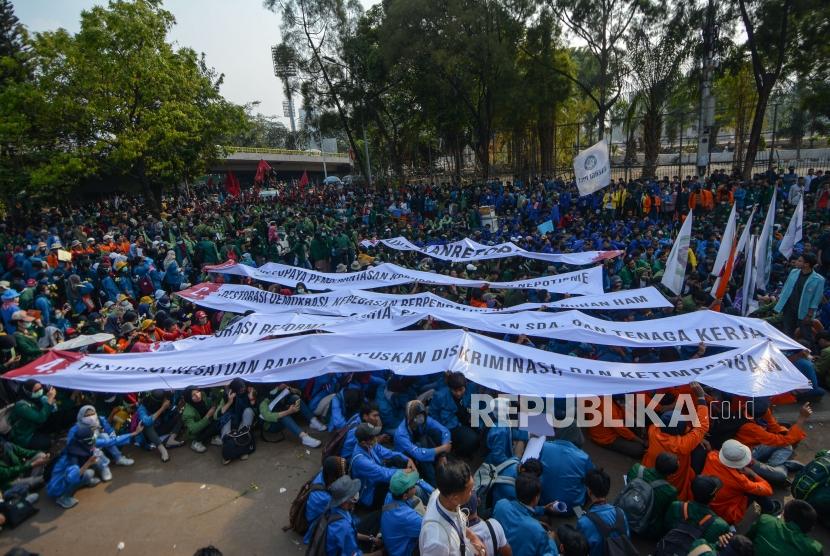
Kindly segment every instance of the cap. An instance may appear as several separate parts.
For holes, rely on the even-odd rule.
[[[397,470],[390,480],[389,487],[389,491],[395,496],[400,496],[408,490],[416,485],[420,479],[419,475],[417,471],[408,472],[408,473],[403,470]]]
[[[8,300],[12,300],[18,297],[20,297],[20,293],[17,290],[9,288],[4,292],[0,298],[1,299],[5,301]]]
[[[18,321],[31,322],[35,320],[35,318],[30,316],[26,311],[15,311],[11,316],[11,321]]]
[[[356,439],[360,442],[364,441],[369,440],[377,436],[381,433],[381,427],[373,425],[367,422],[364,422],[359,424],[355,431]]]

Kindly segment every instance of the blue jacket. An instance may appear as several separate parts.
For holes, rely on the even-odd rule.
[[[452,430],[459,426],[459,421],[456,415],[457,407],[456,403],[449,388],[446,385],[436,390],[430,402],[430,411],[436,420],[448,429]],[[471,396],[469,383],[461,400],[462,405],[467,408],[471,408]]]
[[[554,540],[549,537],[540,523],[534,516],[534,511],[516,500],[509,500],[503,499],[494,506],[493,516],[503,527],[507,541],[510,545],[514,556],[542,556],[549,555],[554,556],[558,555],[558,548]]]
[[[317,521],[327,508],[331,499],[330,493],[326,490],[317,490],[309,493],[306,504],[305,513],[309,528],[304,536],[303,542],[308,545],[312,539],[315,525]],[[312,480],[312,484],[320,485],[324,485],[323,479],[321,470]]]
[[[486,439],[486,443],[489,451],[484,461],[494,465],[498,465],[510,458],[514,456],[513,451],[513,440],[528,441],[528,436],[527,431],[517,430],[514,431],[511,427],[502,427],[496,426],[489,428]]]
[[[383,460],[390,459],[397,457],[408,459],[403,454],[388,449],[379,444],[375,445],[370,453],[358,444],[354,449],[350,462],[350,473],[353,478],[361,480],[362,485],[359,502],[367,506],[372,505],[376,483],[388,484],[394,474],[399,469],[383,466]]]
[[[810,309],[816,310],[822,298],[824,290],[825,278],[813,271],[808,277],[804,285],[801,297],[799,301],[797,319],[804,319]],[[794,289],[800,273],[801,269],[792,269],[785,283],[777,303],[774,308],[776,312],[782,312],[788,300]]]
[[[344,427],[352,416],[346,416],[343,395],[343,391],[341,390],[332,398],[330,406],[330,412],[328,426],[328,431],[331,432]]]
[[[331,510],[331,514],[339,514],[343,518],[329,524],[327,533],[326,544],[326,556],[361,556],[362,552],[357,545],[357,533],[352,513],[338,507]]]
[[[115,282],[111,276],[107,275],[101,281],[101,287],[107,295],[108,301],[116,302],[119,294],[119,290]]]
[[[389,556],[410,556],[417,545],[423,518],[404,501],[393,499],[392,494],[388,493],[384,502],[384,510],[381,514],[380,530],[382,534],[384,546]]]
[[[591,520],[584,515],[577,520],[577,527],[581,533],[585,536],[588,542],[590,551],[590,556],[604,556],[604,542],[599,532]],[[613,526],[616,520],[616,508],[609,504],[603,504],[591,508],[588,512],[596,514],[605,522],[611,526]],[[625,532],[626,536],[630,535],[626,517],[624,512],[620,512],[623,519]],[[619,535],[615,533],[611,533],[612,537]]]
[[[359,413],[353,416],[347,421],[346,426],[350,426],[355,425],[347,431],[346,435],[345,435],[341,449],[340,456],[349,461],[357,443],[357,440],[355,435],[356,431],[356,425],[359,425],[361,421]]]
[[[431,462],[435,460],[436,455],[435,448],[424,448],[417,445],[412,439],[414,432],[409,430],[406,419],[399,424],[394,435],[394,448],[400,452],[410,456],[414,461],[421,462]],[[450,443],[451,435],[449,430],[434,419],[427,416],[425,424],[421,426],[417,432],[418,437],[434,432],[440,434],[441,444]]]
[[[595,467],[588,454],[578,448],[568,440],[553,440],[545,443],[540,454],[543,471],[542,476],[542,490],[540,503],[544,505],[557,500],[564,502],[571,508],[577,505],[582,505],[585,501],[587,493],[583,480],[587,472]]]
[[[74,458],[69,458],[63,451],[53,468],[50,480],[47,485],[47,494],[53,498],[58,498],[65,495],[70,495],[81,485],[83,477],[80,471],[80,466],[75,462]]]

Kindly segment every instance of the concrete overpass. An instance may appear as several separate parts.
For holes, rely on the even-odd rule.
[[[255,173],[257,165],[261,159],[269,163],[280,179],[297,177],[306,171],[311,175],[323,176],[324,162],[328,175],[344,176],[352,172],[351,158],[345,153],[322,153],[318,151],[306,151],[266,148],[223,146],[222,148],[226,153],[225,158],[218,161],[208,170],[213,173],[220,173],[231,171],[242,175]]]

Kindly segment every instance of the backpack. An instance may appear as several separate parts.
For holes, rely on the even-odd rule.
[[[148,274],[146,274],[140,278],[137,285],[140,293],[142,296],[146,296],[153,295],[155,289],[153,283]]]
[[[826,451],[822,451],[817,454],[816,459],[807,464],[803,469],[796,474],[791,487],[791,492],[794,498],[804,500],[806,500],[813,492],[817,488],[825,485],[830,477],[830,454]]]
[[[482,517],[489,515],[489,510],[492,506],[492,500],[491,491],[493,486],[500,484],[515,485],[515,477],[500,476],[504,471],[511,466],[520,464],[518,458],[510,458],[497,466],[484,462],[476,471],[474,475],[474,492],[477,494],[479,514]]]
[[[676,527],[667,532],[658,542],[655,548],[654,556],[686,556],[695,540],[702,538],[705,531],[714,519],[711,514],[707,514],[696,523],[692,523],[688,522],[688,502],[684,502],[682,506],[683,517],[683,521]]]
[[[625,533],[625,526],[624,515],[621,509],[615,507],[615,522],[613,526],[609,526],[599,515],[589,511],[584,514],[594,525],[602,538],[605,556],[639,556],[639,553],[629,538]],[[616,532],[617,536],[611,536],[612,532]]]
[[[306,552],[306,556],[327,556],[327,530],[330,523],[343,519],[343,515],[325,512],[318,520],[315,526],[311,541]]]
[[[283,527],[284,532],[290,529],[303,536],[308,531],[309,525],[306,515],[306,507],[309,495],[313,492],[318,491],[325,490],[325,486],[318,483],[313,483],[313,478],[304,484],[295,498],[292,502],[289,511],[289,524]]]
[[[242,426],[237,429],[233,430],[222,438],[222,455],[223,459],[228,460],[236,459],[255,451],[255,439],[251,433],[250,428],[246,426]]]
[[[356,428],[358,424],[352,424],[340,428],[336,430],[331,434],[322,448],[321,457],[321,461],[323,464],[328,456],[339,456],[347,435],[349,431]]]
[[[637,473],[637,477],[627,483],[613,503],[624,512],[628,520],[629,528],[634,532],[640,534],[645,533],[650,524],[654,510],[654,489],[670,483],[662,479],[648,482],[643,479],[645,467],[640,465]]]
[[[12,411],[15,407],[15,403],[7,405],[0,410],[0,435],[6,436],[10,433],[12,428],[11,415]]]

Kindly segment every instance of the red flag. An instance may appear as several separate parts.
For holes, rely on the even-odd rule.
[[[232,196],[239,196],[241,192],[240,184],[237,178],[233,172],[229,171],[226,175],[225,186],[227,193]]]
[[[261,159],[258,164],[254,181],[255,184],[261,184],[265,179],[268,174],[271,170],[270,165],[263,159]]]
[[[300,179],[299,184],[298,184],[300,188],[305,187],[309,182],[308,176],[306,171],[304,171],[302,176]]]

